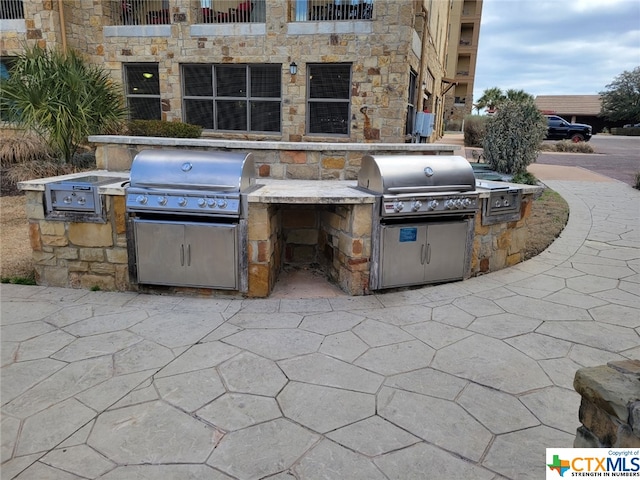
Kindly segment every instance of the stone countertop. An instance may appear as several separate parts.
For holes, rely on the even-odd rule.
[[[145,145],[157,147],[201,147],[235,149],[301,151],[354,151],[366,153],[384,152],[393,151],[418,153],[422,152],[451,154],[463,147],[459,145],[452,145],[437,143],[376,143],[330,142],[297,142],[271,141],[267,140],[259,141],[201,138],[173,138],[115,135],[96,135],[88,137],[89,141],[98,144]]]
[[[260,179],[256,182],[258,188],[247,195],[249,203],[309,204],[370,204],[375,202],[376,196],[356,188],[357,181],[313,180],[282,180]]]
[[[536,185],[519,184],[506,182],[485,180],[476,179],[476,190],[479,194],[479,198],[488,198],[491,192],[501,188],[518,189],[522,191],[522,195],[534,194],[540,192],[544,188]]]
[[[43,178],[19,182],[17,186],[19,190],[28,191],[45,191],[45,185],[49,183],[75,179],[90,175],[94,176],[117,177],[121,180],[111,183],[98,186],[98,193],[106,195],[125,195],[125,189],[123,183],[129,181],[130,172],[121,172],[102,170],[95,170]]]

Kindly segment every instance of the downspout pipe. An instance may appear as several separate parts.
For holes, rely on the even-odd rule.
[[[62,49],[65,54],[67,51],[67,42],[66,25],[64,15],[64,9],[63,0],[58,0],[59,18],[61,35]]]

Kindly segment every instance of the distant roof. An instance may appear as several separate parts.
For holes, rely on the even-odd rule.
[[[554,113],[562,115],[598,115],[601,110],[601,103],[599,95],[540,95],[535,98],[535,104],[540,110],[546,113]]]

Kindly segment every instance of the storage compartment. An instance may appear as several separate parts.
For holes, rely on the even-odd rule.
[[[381,225],[380,241],[380,288],[396,287],[448,281],[464,278],[467,261],[467,240],[469,232],[469,219],[457,221],[430,222],[420,223],[406,223],[391,225]]]
[[[186,222],[170,222],[135,218],[133,222],[134,229],[138,282],[145,284],[232,289],[238,289],[238,224]]]

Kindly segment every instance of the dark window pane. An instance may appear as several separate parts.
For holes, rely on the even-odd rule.
[[[159,98],[152,98],[130,97],[128,99],[128,104],[130,112],[130,118],[140,120],[159,120],[161,117],[161,106]]]
[[[225,97],[243,97],[247,95],[246,88],[246,67],[244,66],[239,67],[233,66],[218,66],[216,69],[216,75],[217,95]]]
[[[310,86],[309,98],[350,99],[350,65],[313,65],[309,67],[309,88]]]
[[[151,95],[160,95],[158,68],[157,65],[128,65],[126,67],[127,93],[138,95],[142,94]]]
[[[253,66],[251,69],[251,97],[260,97],[279,98],[281,95],[281,66]]]
[[[212,67],[209,65],[185,65],[183,68],[184,83],[186,96],[213,96],[213,80]]]
[[[310,133],[343,134],[348,134],[348,117],[349,103],[335,103],[309,102],[309,129]]]
[[[247,122],[246,101],[216,101],[216,108],[217,130],[234,130],[247,131]]]
[[[280,131],[280,120],[281,116],[280,109],[280,102],[265,102],[255,101],[251,103],[251,125],[250,130],[254,131],[275,132]]]
[[[185,122],[191,124],[199,125],[206,129],[214,129],[213,120],[213,102],[210,100],[193,100],[187,99],[184,103],[185,112],[184,113]]]

